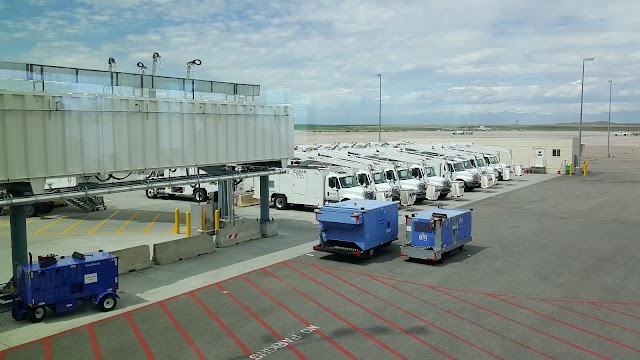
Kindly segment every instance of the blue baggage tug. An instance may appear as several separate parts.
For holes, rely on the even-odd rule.
[[[406,216],[407,225],[406,238],[406,243],[400,247],[400,255],[425,260],[439,261],[445,253],[449,252],[457,248],[461,250],[465,243],[472,241],[472,221],[471,210],[459,209],[450,209],[439,208],[426,211],[410,216]]]
[[[72,256],[59,256],[51,255],[39,258],[36,264],[31,263],[18,265],[16,283],[12,284],[13,304],[12,315],[15,320],[23,320],[28,317],[32,322],[39,322],[45,318],[47,308],[55,312],[64,312],[76,309],[80,300],[93,300],[102,311],[110,311],[115,308],[118,296],[116,292],[118,288],[118,269],[117,258],[110,254],[101,250],[97,252],[82,254],[75,251]]]
[[[371,256],[377,247],[389,245],[398,238],[398,204],[394,202],[370,200],[349,200],[343,202],[328,204],[316,210],[316,219],[319,223],[319,244],[313,247],[314,250],[333,253],[352,255],[365,258]]]

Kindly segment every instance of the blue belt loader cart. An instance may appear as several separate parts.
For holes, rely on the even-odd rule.
[[[398,204],[394,202],[370,200],[349,200],[325,205],[316,211],[316,219],[319,223],[319,244],[313,247],[314,250],[356,256],[365,258],[371,256],[377,247],[389,245],[398,238]]]
[[[110,311],[114,309],[118,298],[118,264],[117,257],[101,250],[97,252],[81,254],[75,251],[72,256],[59,256],[51,255],[38,258],[38,262],[34,264],[30,257],[30,263],[18,265],[15,284],[11,284],[13,297],[12,315],[15,320],[22,320],[28,318],[33,322],[42,321],[45,317],[47,309],[58,313],[74,310],[78,307],[79,301],[88,300],[94,301],[102,311]]]
[[[444,254],[456,249],[462,250],[464,245],[472,240],[472,220],[471,209],[450,209],[438,208],[411,215],[406,217],[407,230],[406,233],[406,243],[400,247],[400,255],[418,259],[437,261],[441,259]]]

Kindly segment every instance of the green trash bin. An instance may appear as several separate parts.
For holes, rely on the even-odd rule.
[[[569,175],[570,173],[570,169],[571,171],[570,165],[566,165],[565,170],[565,174]]]

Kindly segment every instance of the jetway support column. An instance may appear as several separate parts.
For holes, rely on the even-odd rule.
[[[269,175],[265,176],[261,176],[260,179],[260,223],[263,224],[269,221],[269,208],[270,204],[269,191]]]
[[[27,239],[26,218],[25,205],[15,205],[10,207],[10,231],[11,237],[12,259],[12,271],[14,282],[16,278],[16,268],[18,264],[27,263],[28,261]]]
[[[278,231],[277,224],[273,219],[269,219],[269,208],[270,204],[269,187],[269,176],[261,176],[260,179],[260,224],[262,236],[265,238],[276,236],[278,235]]]

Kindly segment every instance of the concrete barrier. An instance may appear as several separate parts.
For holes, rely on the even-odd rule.
[[[171,263],[181,260],[187,259],[214,252],[215,250],[215,244],[213,238],[208,235],[204,234],[188,238],[184,238],[160,243],[154,244],[153,253],[153,262],[159,265]]]
[[[236,221],[234,226],[228,226],[219,230],[216,236],[216,246],[222,248],[234,245],[262,237],[261,227],[259,221],[256,220],[240,219]]]
[[[250,194],[237,194],[235,198],[235,202],[236,206],[240,207],[244,207],[258,205],[260,202],[260,200],[255,198]]]
[[[114,256],[118,257],[118,274],[120,275],[125,274],[131,271],[135,271],[150,268],[152,264],[150,257],[150,249],[149,245],[134,246],[136,247],[127,248],[110,252]]]

